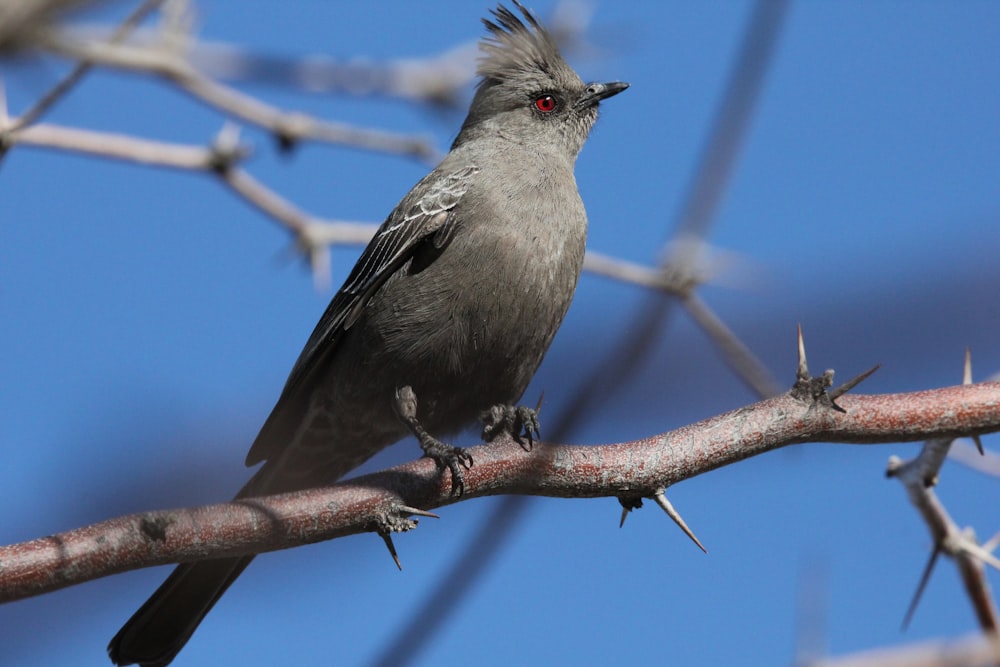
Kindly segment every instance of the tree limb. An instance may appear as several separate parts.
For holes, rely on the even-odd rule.
[[[420,460],[328,487],[195,508],[134,514],[0,549],[0,602],[21,599],[123,571],[162,564],[272,551],[364,532],[395,532],[413,527],[414,522],[404,518],[412,508],[429,509],[476,497],[504,494],[521,494],[570,498],[637,496],[652,498],[668,486],[725,465],[792,444],[814,441],[866,444],[920,440],[1000,431],[1000,383],[993,382],[902,394],[844,396],[838,400],[844,414],[818,401],[803,400],[789,393],[659,435],[631,442],[599,446],[537,444],[531,453],[525,453],[515,441],[505,440],[471,449],[477,465],[465,473],[466,494],[460,499],[451,495],[448,477],[440,475],[430,460]]]

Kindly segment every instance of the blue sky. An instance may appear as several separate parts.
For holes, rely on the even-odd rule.
[[[18,147],[0,165],[0,335],[0,507],[5,508],[0,543],[25,540],[130,512],[224,500],[247,478],[241,460],[327,300],[300,264],[287,259],[288,235],[207,177]],[[793,5],[709,241],[739,258],[734,271],[701,294],[786,385],[793,381],[796,324],[803,324],[812,369],[835,368],[842,379],[881,362],[864,392],[906,391],[958,383],[966,345],[978,379],[999,369],[1000,86],[1000,3],[983,2],[801,2]],[[928,534],[897,484],[883,478],[888,455],[915,455],[916,445],[855,446],[811,444],[762,456],[682,483],[669,496],[710,552],[704,556],[653,506],[633,514],[622,530],[616,501],[538,499],[445,629],[411,664],[595,664],[638,662],[767,665],[790,663],[805,614],[823,618],[823,648],[837,653],[974,631],[977,626],[952,564],[941,561],[907,634],[898,629],[929,552]],[[688,184],[751,7],[737,3],[597,3],[589,36],[601,51],[573,61],[586,80],[628,80],[633,88],[609,102],[577,165],[578,182],[591,220],[590,248],[637,262],[654,263]],[[378,537],[367,535],[260,557],[215,609],[175,664],[370,664],[452,566],[498,499],[481,499],[452,506],[395,541],[405,568],[397,572]],[[480,36],[487,3],[322,3],[217,2],[200,6],[200,36],[290,58],[315,53],[379,60],[432,55]],[[573,443],[612,442],[660,432],[754,401],[691,322],[677,312],[637,377],[591,413]],[[107,639],[166,574],[165,568],[121,575],[0,608],[0,663],[102,665]],[[310,144],[280,156],[264,133],[245,130],[257,149],[248,170],[305,209],[325,217],[378,222],[428,167],[411,160]],[[206,144],[222,125],[220,116],[162,85],[127,75],[95,73],[56,108],[47,121],[186,143]],[[624,337],[646,297],[638,288],[585,275],[566,321],[527,397],[546,391],[546,413],[556,414],[602,355]],[[462,119],[383,100],[348,100],[247,83],[245,90],[281,106],[337,120],[427,134],[445,149]],[[997,481],[948,462],[938,492],[955,519],[986,539],[999,529]],[[53,83],[60,68],[49,62],[1,62],[11,113],[17,114]],[[367,469],[415,458],[417,446],[405,442],[380,455]],[[360,248],[335,250],[333,284],[344,278]],[[545,18],[552,2],[531,4]]]

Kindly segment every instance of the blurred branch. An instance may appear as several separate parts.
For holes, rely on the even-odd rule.
[[[430,163],[436,162],[441,154],[425,139],[320,120],[299,112],[287,112],[256,98],[212,80],[199,72],[181,55],[167,48],[148,48],[108,42],[72,42],[60,35],[46,40],[43,44],[53,52],[72,59],[116,69],[157,76],[171,83],[200,101],[231,116],[270,131],[286,148],[303,140],[334,143],[364,150],[384,152],[415,157]]]
[[[949,451],[949,458],[969,468],[981,473],[995,477],[1000,477],[1000,455],[993,451],[987,450],[981,455],[976,448],[965,439],[954,441]]]
[[[900,394],[844,396],[838,399],[844,412],[835,409],[824,392],[810,399],[795,391],[669,432],[637,441],[601,446],[537,444],[530,454],[510,438],[470,449],[477,463],[465,473],[465,496],[453,497],[449,479],[439,473],[434,462],[424,459],[328,487],[184,510],[152,512],[132,515],[0,549],[0,601],[11,601],[131,569],[174,562],[233,556],[286,548],[363,532],[384,532],[413,526],[400,516],[482,496],[502,494],[523,494],[570,498],[611,497],[655,497],[675,483],[783,446],[813,441],[865,444],[908,441],[1000,431],[1000,382]]]
[[[335,221],[322,219],[307,213],[269,188],[237,165],[250,156],[251,147],[239,143],[235,126],[226,125],[212,145],[202,146],[156,141],[123,134],[100,132],[48,124],[27,125],[19,118],[6,120],[0,115],[0,155],[14,146],[27,146],[80,153],[102,158],[126,161],[145,165],[203,172],[215,175],[235,194],[295,234],[297,247],[309,257],[317,286],[328,287],[330,275],[327,254],[330,245],[366,244],[378,228],[377,223]],[[599,275],[676,295],[684,294],[691,280],[658,267],[648,267],[588,250],[584,268]],[[699,281],[710,274],[708,269],[700,273]]]
[[[7,127],[0,127],[0,147],[7,149],[18,145],[52,149],[84,154],[95,157],[128,161],[151,166],[200,171],[213,169],[214,151],[203,146],[179,144],[149,140],[123,134],[103,132],[46,124],[38,124],[18,129],[19,121],[15,120]],[[234,159],[241,159],[249,153],[245,152]]]
[[[742,379],[755,394],[761,397],[774,396],[781,392],[781,387],[763,364],[737,336],[696,293],[692,292],[682,297],[680,302],[690,316],[713,342],[722,353],[723,357],[737,376]]]
[[[0,0],[0,53],[15,53],[29,47],[38,34],[62,19],[68,13],[83,6],[97,4],[97,0]]]
[[[238,165],[251,154],[250,146],[238,143],[234,126],[226,126],[212,145],[203,146],[156,141],[123,134],[93,131],[49,124],[24,125],[16,117],[7,122],[0,118],[0,151],[16,146],[27,146],[86,154],[95,157],[132,162],[145,165],[209,173],[217,176],[232,192],[294,233],[299,249],[310,256],[318,284],[329,280],[329,267],[322,264],[327,248],[334,245],[367,243],[378,228],[378,223],[335,221],[316,217],[302,210],[269,188]],[[675,275],[655,267],[648,267],[588,250],[585,262],[585,270],[620,281],[677,295],[684,293],[686,282]]]
[[[476,78],[476,62],[479,55],[478,42],[472,39],[430,56],[404,58],[382,61],[361,57],[339,60],[326,53],[318,53],[288,56],[259,53],[239,45],[198,39],[186,45],[186,59],[205,75],[224,81],[265,83],[311,93],[345,94],[354,97],[379,96],[432,107],[458,108],[464,105],[466,93]],[[563,0],[554,7],[546,24],[565,55],[595,51],[585,39],[593,13],[589,4],[575,0]],[[76,42],[107,41],[109,32],[105,26],[83,26],[67,27],[66,34]],[[136,47],[150,49],[156,47],[163,39],[157,30],[136,31],[129,43]]]
[[[256,179],[238,165],[250,155],[250,148],[238,142],[238,134],[232,126],[225,126],[215,141],[209,146],[186,145],[148,140],[128,135],[92,131],[46,124],[37,124],[8,132],[7,127],[17,126],[17,118],[4,127],[0,118],[0,150],[20,145],[69,151],[102,158],[122,160],[146,165],[207,173],[214,175],[235,194],[294,233],[300,246],[309,252],[318,244],[367,242],[378,226],[373,224],[323,220],[306,213]]]
[[[53,105],[70,91],[86,74],[92,68],[92,63],[88,61],[80,61],[69,73],[44,95],[27,111],[20,115],[16,122],[6,128],[7,133],[34,123]],[[146,0],[127,16],[120,26],[114,30],[109,39],[110,43],[118,43],[125,39],[137,26],[143,20],[157,8],[165,0]],[[0,17],[0,25],[4,21]]]
[[[758,0],[754,6],[715,115],[714,121],[694,172],[691,185],[674,221],[675,235],[663,255],[659,270],[627,271],[635,277],[653,284],[670,276],[668,293],[681,297],[693,294],[704,278],[700,267],[705,240],[748,129],[781,29],[790,0]],[[599,397],[615,393],[636,370],[655,341],[659,341],[673,302],[654,293],[640,309],[622,342],[614,346],[609,357],[597,365],[588,382],[584,382],[568,408],[559,419],[559,434],[565,433],[585,415],[593,413],[592,407]],[[714,331],[725,344],[720,348],[732,368],[738,372],[752,369],[753,375],[742,378],[755,390],[771,391],[777,385],[768,375],[766,369],[729,330],[715,327]],[[694,315],[703,315],[708,312],[700,301],[688,309]]]
[[[982,629],[989,634],[996,634],[998,627],[998,613],[985,572],[984,564],[1000,570],[1000,561],[992,554],[997,545],[995,538],[986,545],[980,545],[972,528],[961,529],[950,516],[932,489],[938,482],[941,468],[953,443],[954,438],[933,438],[926,441],[918,456],[906,462],[895,456],[890,457],[886,475],[898,479],[903,485],[911,502],[922,517],[931,535],[934,550],[903,623],[905,628],[913,614],[939,554],[947,555],[954,560]],[[964,385],[971,386],[971,359],[967,350],[965,362]]]
[[[799,667],[992,667],[1000,663],[1000,641],[995,637],[985,637],[981,635],[970,635],[957,639],[936,640],[889,648],[883,648],[837,657],[799,663]]]

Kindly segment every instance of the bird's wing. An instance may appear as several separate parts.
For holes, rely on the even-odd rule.
[[[314,372],[320,372],[336,349],[342,334],[355,323],[372,296],[390,276],[401,268],[424,242],[431,242],[438,250],[446,246],[458,224],[455,208],[479,169],[472,164],[451,172],[433,172],[415,186],[383,223],[361,255],[344,284],[333,298],[304,347],[289,376],[280,398],[250,450],[245,463],[252,465],[273,455],[276,439],[267,436],[274,431],[287,433],[288,420],[301,418],[298,413],[304,410],[298,389],[308,385],[308,379]]]

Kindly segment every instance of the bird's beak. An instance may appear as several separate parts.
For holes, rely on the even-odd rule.
[[[618,94],[628,88],[630,84],[623,82],[610,82],[606,83],[589,83],[586,87],[584,94],[575,105],[579,108],[585,108],[597,105],[600,101]]]

